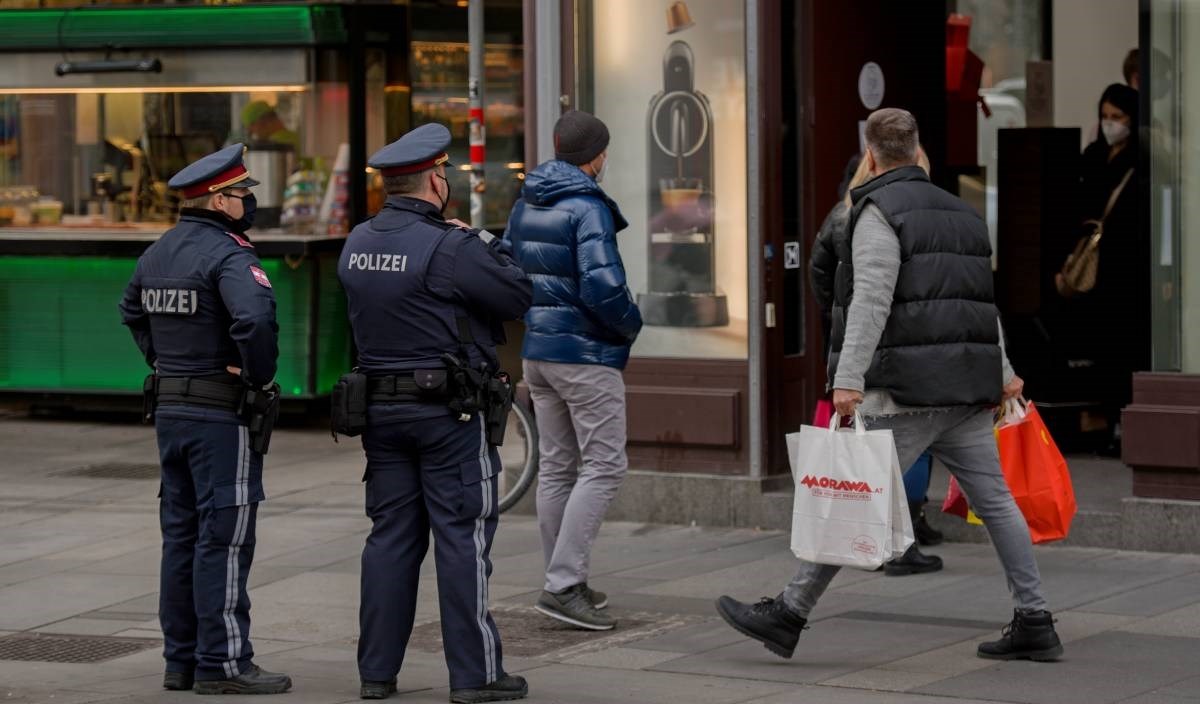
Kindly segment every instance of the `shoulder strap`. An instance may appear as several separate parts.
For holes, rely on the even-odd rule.
[[[1130,168],[1121,181],[1113,190],[1107,203],[1101,220],[1102,224],[1107,218],[1113,209],[1121,194],[1133,175],[1134,168]]]

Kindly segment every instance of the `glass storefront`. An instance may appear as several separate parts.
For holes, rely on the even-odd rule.
[[[997,247],[999,129],[1026,127],[1026,67],[1028,61],[1041,59],[1043,55],[1044,21],[1042,0],[957,0],[957,12],[970,18],[969,47],[983,62],[979,91],[987,107],[978,109],[977,173],[961,174],[958,180],[959,195],[973,205],[987,219],[994,252]]]
[[[1200,185],[1200,76],[1181,69],[1200,57],[1200,4],[1175,0],[1153,0],[1150,4],[1150,49],[1141,69],[1142,86],[1149,91],[1150,114],[1142,140],[1150,150],[1150,219],[1153,248],[1153,353],[1155,370],[1200,373],[1200,285],[1200,239],[1195,231],[1200,224],[1200,205],[1192,195]]]
[[[586,47],[577,54],[588,64],[579,66],[581,108],[595,113],[611,130],[609,177],[602,185],[620,206],[631,227],[617,235],[631,290],[637,298],[646,325],[632,353],[639,357],[747,358],[747,173],[745,3],[729,0],[652,0],[597,0],[578,4],[578,18],[591,35],[577,38]]]

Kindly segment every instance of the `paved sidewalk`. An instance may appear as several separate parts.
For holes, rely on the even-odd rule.
[[[592,585],[607,592],[622,625],[613,633],[589,634],[557,628],[531,610],[541,583],[541,553],[533,519],[505,516],[497,536],[492,594],[509,670],[529,678],[534,703],[664,702],[694,704],[815,702],[883,704],[965,701],[1179,704],[1200,702],[1200,556],[1059,547],[1037,549],[1067,655],[1059,664],[999,663],[974,658],[975,643],[995,636],[1011,614],[1004,583],[989,545],[959,543],[938,548],[948,567],[938,574],[900,578],[846,570],[827,593],[792,660],[781,660],[729,629],[713,612],[712,599],[725,592],[746,600],[779,592],[793,568],[784,533],[615,523],[605,527],[595,553]],[[0,418],[0,623],[0,671],[0,702],[194,702],[194,694],[163,692],[156,616],[158,536],[155,480],[81,477],[71,471],[103,464],[133,474],[157,458],[151,429],[142,426]],[[251,583],[254,646],[263,667],[292,673],[296,688],[277,701],[296,703],[357,702],[356,653],[359,553],[369,524],[362,511],[362,456],[356,442],[332,443],[324,432],[283,430],[273,439]],[[400,677],[399,703],[445,702],[447,679],[436,628],[436,586],[430,560],[422,574],[417,633]],[[95,664],[2,660],[16,641],[34,633],[84,635],[83,646],[143,647],[137,652]]]

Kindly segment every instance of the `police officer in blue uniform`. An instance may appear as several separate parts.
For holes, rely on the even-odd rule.
[[[362,555],[359,660],[362,699],[382,699],[396,691],[396,679],[414,623],[420,568],[433,530],[443,641],[450,678],[450,702],[488,702],[523,698],[528,693],[525,679],[504,673],[500,638],[488,608],[489,553],[497,524],[497,473],[501,468],[499,454],[489,442],[484,413],[450,409],[442,387],[452,366],[460,364],[489,375],[498,369],[495,345],[504,342],[501,322],[520,318],[531,304],[532,283],[496,237],[443,217],[451,193],[445,173],[450,132],[440,124],[421,126],[374,154],[367,163],[382,172],[388,200],[378,215],[353,229],[341,254],[338,272],[348,298],[348,310],[361,372],[369,379],[366,428],[362,440],[366,456],[366,512],[374,523]]]
[[[192,163],[167,183],[183,196],[180,220],[139,258],[119,310],[154,375],[147,378],[148,412],[154,412],[161,464],[160,524],[163,536],[159,614],[164,637],[165,689],[196,690],[199,694],[282,693],[292,686],[289,676],[267,672],[252,663],[246,583],[254,551],[257,506],[264,498],[262,483],[263,454],[273,418],[268,416],[279,387],[273,385],[278,353],[274,298],[269,280],[245,234],[254,219],[255,199],[249,188],[256,185],[243,164],[244,145],[235,144]]]

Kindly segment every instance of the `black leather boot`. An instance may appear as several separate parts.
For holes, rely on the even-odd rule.
[[[449,701],[455,704],[474,704],[484,702],[505,701],[525,698],[528,694],[528,686],[526,681],[523,677],[516,675],[506,675],[496,681],[480,687],[471,689],[459,689],[451,691]]]
[[[175,691],[188,691],[192,689],[194,684],[194,677],[192,673],[169,672],[164,672],[163,685],[164,689]]]
[[[800,635],[806,624],[806,619],[793,614],[786,606],[781,598],[764,597],[756,604],[747,604],[736,600],[728,596],[721,596],[716,603],[717,611],[728,624],[742,634],[759,641],[771,652],[784,658],[791,658]]]
[[[944,539],[944,534],[930,526],[926,519],[922,504],[909,504],[909,505],[915,537],[918,543],[923,546],[934,546],[942,543]]]
[[[1015,609],[1013,621],[1003,629],[1001,639],[980,644],[977,651],[978,657],[990,659],[1005,660],[1027,659],[1042,662],[1056,660],[1062,656],[1064,649],[1054,627],[1054,620],[1050,612],[1044,611],[1025,613]]]
[[[292,687],[292,681],[288,675],[268,672],[251,663],[243,673],[233,678],[222,680],[202,680],[195,683],[196,694],[207,695],[234,694],[275,694],[287,692]]]
[[[397,691],[397,680],[394,678],[388,681],[379,681],[361,680],[360,691],[360,699],[384,699]]]
[[[915,542],[906,551],[903,556],[885,563],[884,568],[885,574],[889,576],[900,576],[940,571],[944,566],[941,557],[921,554]]]

